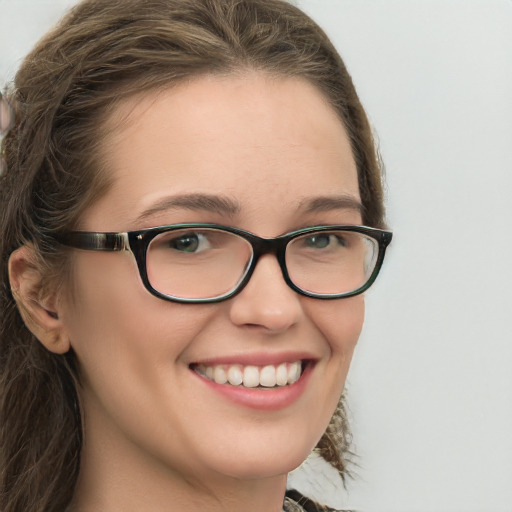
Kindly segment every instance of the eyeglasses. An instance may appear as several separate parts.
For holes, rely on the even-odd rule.
[[[143,284],[150,293],[165,300],[186,303],[210,303],[225,300],[240,292],[249,281],[259,259],[266,254],[276,255],[286,284],[301,295],[321,299],[334,299],[355,296],[367,290],[375,280],[382,265],[386,249],[392,238],[392,232],[363,226],[337,225],[309,227],[297,230],[275,238],[263,238],[237,228],[205,223],[189,223],[163,226],[135,231],[114,233],[108,232],[71,232],[60,235],[57,240],[64,245],[80,249],[98,251],[130,251],[135,258]]]

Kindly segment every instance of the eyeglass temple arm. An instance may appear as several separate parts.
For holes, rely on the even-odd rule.
[[[127,233],[100,233],[80,232],[72,232],[59,236],[58,241],[64,245],[80,249],[99,251],[118,251],[129,250],[129,241]]]

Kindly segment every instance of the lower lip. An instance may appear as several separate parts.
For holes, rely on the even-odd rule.
[[[267,411],[273,411],[283,409],[291,405],[298,400],[305,390],[312,371],[312,364],[308,363],[305,367],[299,380],[293,384],[281,387],[277,387],[264,389],[260,388],[246,388],[242,386],[234,386],[226,384],[218,384],[202,376],[193,370],[193,374],[212,390],[235,403],[249,408]]]

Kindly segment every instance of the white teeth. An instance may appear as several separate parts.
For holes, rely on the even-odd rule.
[[[288,369],[288,383],[291,384],[295,383],[300,378],[301,372],[301,367],[300,362],[295,362],[290,365]]]
[[[288,372],[286,363],[282,363],[277,367],[276,374],[276,382],[278,386],[283,386],[287,384],[288,382]]]
[[[276,369],[273,365],[268,365],[263,368],[260,373],[259,380],[260,385],[264,387],[272,387],[276,386]]]
[[[228,382],[232,385],[237,386],[243,383],[243,375],[241,367],[237,365],[234,365],[229,367],[227,375]]]
[[[221,366],[219,365],[214,367],[213,376],[214,381],[218,384],[223,384],[227,383],[227,377],[225,369]]]
[[[248,388],[255,388],[259,386],[267,388],[280,387],[293,384],[298,381],[302,373],[302,361],[298,361],[291,363],[282,363],[277,366],[273,365],[268,365],[261,367],[250,365],[246,366],[238,365],[220,365],[208,366],[201,364],[194,368],[198,373],[210,380],[218,384],[228,384],[234,386],[242,386]]]
[[[243,383],[244,387],[252,388],[256,387],[260,384],[259,373],[259,369],[255,366],[245,366],[243,373]]]

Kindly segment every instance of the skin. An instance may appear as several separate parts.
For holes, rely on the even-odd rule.
[[[3,135],[9,129],[12,124],[13,118],[12,110],[9,104],[0,92],[0,135]]]
[[[267,254],[258,264],[249,284],[235,297],[217,304],[187,305],[164,301],[149,294],[140,281],[134,258],[127,252],[104,253],[74,250],[73,255],[73,281],[65,292],[42,304],[34,315],[40,338],[54,352],[65,352],[71,346],[77,354],[82,378],[79,394],[84,413],[85,435],[81,470],[72,510],[84,512],[187,511],[281,512],[287,473],[304,460],[323,434],[340,396],[364,318],[364,297],[325,301],[299,296],[284,283],[276,258]],[[112,188],[83,216],[81,229],[93,231],[124,231],[182,222],[210,222],[239,227],[264,237],[273,237],[305,226],[325,224],[361,224],[360,210],[345,203],[325,202],[314,210],[305,208],[308,202],[319,197],[347,197],[356,205],[359,200],[356,168],[345,129],[330,106],[313,86],[299,79],[275,79],[262,74],[248,73],[241,76],[200,78],[165,91],[134,98],[122,104],[109,122],[118,128],[105,145],[104,159],[114,178]],[[274,411],[258,410],[232,402],[208,387],[189,367],[189,363],[257,354],[262,357],[302,352],[316,361],[304,392],[291,405]],[[205,194],[224,197],[238,204],[238,210],[229,212],[194,206],[165,208],[161,200],[181,194]],[[31,290],[29,257],[24,249],[11,259],[13,288]]]

